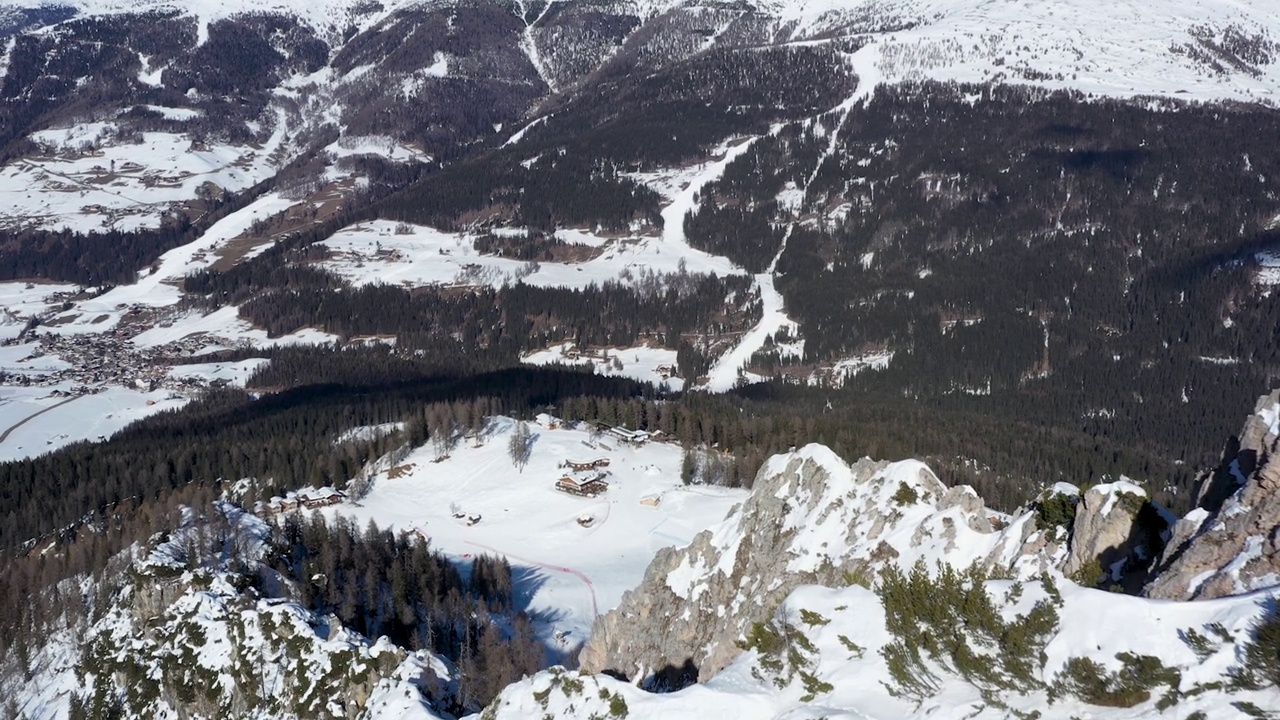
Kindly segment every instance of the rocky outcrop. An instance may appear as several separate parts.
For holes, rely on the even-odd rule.
[[[619,607],[598,619],[579,660],[584,671],[594,673],[610,671],[656,684],[679,685],[713,676],[740,652],[735,642],[756,622],[767,620],[792,590],[807,583],[840,586],[867,581],[884,565],[947,562],[960,568],[974,563],[1005,568],[1021,574],[1036,574],[1050,562],[1037,553],[1055,545],[1040,541],[1030,513],[1014,520],[988,510],[972,488],[946,488],[922,462],[883,463],[864,459],[850,466],[824,446],[812,445],[771,459],[758,474],[752,495],[719,526],[698,535],[688,547],[659,551],[640,586],[624,595]],[[992,518],[1005,529],[994,530]]]
[[[1147,492],[1138,485],[1123,479],[1119,481],[1090,487],[1079,499],[1072,527],[1069,553],[1062,569],[1065,574],[1086,585],[1112,587],[1118,584],[1128,592],[1139,592],[1146,579],[1146,571],[1162,546],[1160,538],[1167,524],[1148,499]]]
[[[1275,584],[1280,576],[1280,454],[1276,453],[1280,432],[1280,389],[1260,398],[1238,437],[1228,444],[1220,467],[1202,479],[1196,495],[1197,506],[1175,525],[1169,542],[1160,559],[1155,579],[1148,584],[1145,592],[1151,597],[1182,600],[1218,598]]]

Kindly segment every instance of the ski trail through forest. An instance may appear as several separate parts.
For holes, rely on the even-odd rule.
[[[520,46],[543,81],[554,94],[559,91],[549,70],[541,57],[533,35],[533,30],[546,15],[553,2],[547,2],[535,20],[530,23],[527,19],[527,8],[524,0],[517,0],[517,6],[520,12],[521,19],[525,24],[520,42]]]
[[[798,335],[799,326],[786,315],[784,299],[774,283],[777,266],[786,249],[796,224],[794,219],[788,225],[777,251],[765,272],[754,275],[755,288],[761,297],[762,315],[757,324],[744,334],[736,346],[719,357],[708,372],[708,381],[704,389],[714,392],[724,392],[730,390],[740,382],[742,370],[765,344],[768,338],[784,328],[792,329],[792,335]],[[868,70],[868,82],[864,83],[860,74],[856,92],[834,109],[842,114],[831,135],[827,147],[815,164],[800,189],[805,195],[826,161],[834,155],[841,132],[852,110],[858,105],[869,100],[875,85],[873,70]],[[862,63],[851,60],[860,71],[863,64],[874,67],[874,61]]]

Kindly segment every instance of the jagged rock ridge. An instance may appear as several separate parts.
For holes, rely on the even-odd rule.
[[[988,509],[970,487],[946,488],[923,463],[912,461],[889,463],[863,459],[850,466],[824,446],[812,445],[774,458],[759,471],[752,496],[719,527],[703,532],[687,548],[662,550],[651,564],[641,585],[625,595],[619,607],[598,620],[579,660],[588,673],[609,670],[663,684],[682,684],[696,677],[705,680],[724,667],[740,652],[734,642],[754,623],[769,618],[789,592],[804,584],[846,585],[853,579],[869,577],[889,563],[908,566],[917,560],[950,563],[961,568],[974,563],[1031,576],[1061,562],[1066,547],[1055,530],[1037,531],[1034,512],[1023,512],[1013,519]]]
[[[1280,583],[1280,454],[1275,453],[1280,439],[1280,389],[1260,397],[1252,414],[1248,417],[1238,438],[1229,442],[1219,468],[1204,477],[1197,492],[1196,507],[1176,524],[1169,542],[1160,560],[1160,573],[1145,589],[1150,597],[1185,600],[1218,598],[1247,592]]]

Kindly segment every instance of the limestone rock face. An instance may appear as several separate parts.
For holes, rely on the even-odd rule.
[[[1280,431],[1280,389],[1260,398],[1237,440],[1229,444],[1218,469],[1203,479],[1197,493],[1197,506],[1177,523],[1160,561],[1158,574],[1146,587],[1147,596],[1179,600],[1216,598],[1246,592],[1280,582],[1280,454],[1276,454]]]
[[[1072,527],[1070,548],[1063,572],[1069,576],[1074,576],[1095,564],[1107,582],[1121,580],[1127,565],[1139,557],[1147,559],[1146,534],[1138,525],[1141,508],[1146,502],[1147,494],[1141,487],[1125,481],[1093,486],[1080,497]]]
[[[590,673],[610,671],[651,683],[676,685],[712,677],[740,652],[735,642],[756,622],[767,621],[793,589],[806,583],[839,586],[865,581],[889,563],[908,566],[919,560],[931,566],[944,560],[960,568],[976,563],[1034,576],[1045,564],[1044,558],[1025,554],[1038,533],[1026,525],[1033,514],[1011,519],[988,510],[972,488],[946,488],[926,466],[916,461],[889,463],[861,460],[850,466],[824,446],[813,445],[773,458],[759,471],[752,495],[720,525],[698,535],[687,548],[660,550],[638,587],[625,594],[618,608],[597,619],[591,638],[580,654],[581,669]],[[1004,530],[993,531],[992,518],[999,519]]]

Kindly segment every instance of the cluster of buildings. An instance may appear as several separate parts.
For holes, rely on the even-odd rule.
[[[9,385],[40,386],[70,382],[91,385],[111,384],[150,390],[159,388],[166,379],[166,368],[133,349],[129,342],[109,333],[95,333],[60,335],[52,333],[45,333],[39,336],[37,348],[8,368],[4,382]],[[65,365],[44,370],[23,371],[21,365],[50,356],[61,360]],[[5,344],[16,344],[17,341],[7,340]]]
[[[561,468],[567,470],[556,482],[555,489],[571,494],[588,497],[594,497],[607,491],[609,484],[605,479],[610,475],[609,471],[604,469],[610,464],[609,458],[599,458],[594,460],[584,461],[567,460],[561,464]]]
[[[595,424],[598,431],[608,435],[614,439],[629,445],[637,447],[642,446],[655,438],[655,434],[648,431],[640,430],[633,430],[629,429],[624,426],[613,426],[606,423],[599,422]]]
[[[283,498],[277,497],[271,499],[264,508],[264,512],[269,515],[289,512],[301,509],[312,510],[339,504],[346,500],[346,494],[340,491],[332,490],[325,490],[300,493]]]
[[[139,349],[130,341],[133,337],[154,327],[157,319],[150,309],[137,306],[127,309],[123,306],[117,309],[127,310],[115,326],[102,332],[60,333],[40,330],[40,326],[34,324],[16,337],[3,340],[0,345],[7,346],[34,344],[31,352],[0,372],[0,382],[7,385],[30,386],[46,386],[71,382],[81,385],[70,394],[86,394],[92,386],[117,385],[148,391],[160,389],[182,390],[221,385],[223,380],[210,380],[196,376],[170,377],[168,370],[174,359],[194,356],[208,348],[209,340],[205,337],[184,338],[156,348]],[[56,358],[59,363],[38,363],[39,358]],[[30,362],[31,371],[23,369]]]

